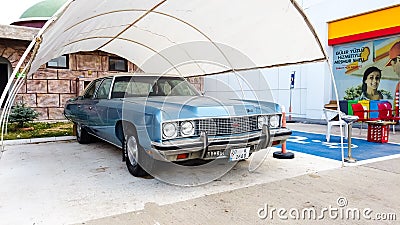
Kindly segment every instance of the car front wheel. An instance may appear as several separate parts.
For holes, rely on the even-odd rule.
[[[124,139],[124,149],[126,156],[126,163],[128,170],[132,175],[138,177],[147,175],[146,174],[146,173],[139,164],[138,161],[138,157],[140,146],[135,135],[126,135]]]
[[[90,135],[83,126],[79,123],[77,123],[76,126],[76,133],[77,141],[81,144],[86,144],[91,142],[91,137]]]

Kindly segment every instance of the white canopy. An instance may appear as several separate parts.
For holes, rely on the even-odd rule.
[[[42,65],[52,59],[65,54],[83,51],[90,51],[99,50],[115,54],[125,58],[134,63],[145,72],[152,73],[168,72],[188,76],[213,74],[231,70],[239,70],[270,67],[322,60],[326,58],[320,44],[301,11],[294,0],[183,0],[74,0],[68,2],[41,31],[41,43],[33,60],[29,74],[33,73]]]
[[[179,74],[186,77],[249,70],[320,61],[328,59],[309,21],[295,0],[134,0],[69,0],[41,30],[29,47],[15,69],[12,76],[16,75],[29,54],[29,61],[22,72],[29,75],[33,73],[43,64],[64,54],[86,51],[94,51],[99,50],[118,55],[134,63],[145,73],[160,73]],[[23,83],[20,76],[11,88],[11,78],[0,100],[2,104],[7,93],[9,94],[5,107],[1,114],[2,132],[16,94]],[[260,162],[256,160],[253,164],[257,166]],[[266,154],[260,157],[261,161],[265,158]]]

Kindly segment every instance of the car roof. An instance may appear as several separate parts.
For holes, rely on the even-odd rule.
[[[175,77],[184,78],[184,77],[180,75],[168,74],[164,74],[146,73],[120,73],[116,74],[107,74],[101,77],[98,78],[105,78],[122,77],[130,76],[135,77],[144,77],[148,76],[149,77],[154,76],[161,77]]]

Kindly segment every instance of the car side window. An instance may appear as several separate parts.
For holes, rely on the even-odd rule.
[[[100,84],[102,80],[102,79],[100,80],[96,80],[91,83],[86,90],[84,95],[83,96],[84,99],[89,99],[93,98],[96,90]]]
[[[117,77],[114,82],[113,90],[112,91],[111,98],[115,98],[134,97],[144,97],[148,96],[149,91],[151,88],[151,84],[147,82],[139,80],[137,81],[133,79],[130,77]]]
[[[98,99],[107,99],[109,95],[110,88],[112,83],[112,79],[110,78],[106,78],[108,79],[104,79],[97,90],[96,97]]]
[[[120,79],[122,78],[116,78],[113,86],[112,95],[111,93],[111,98],[124,98],[126,94],[126,91],[128,82],[123,80]]]

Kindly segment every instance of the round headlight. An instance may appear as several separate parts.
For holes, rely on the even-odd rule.
[[[270,119],[270,127],[275,128],[277,128],[279,125],[279,116],[277,115],[273,115],[275,116],[271,116]]]
[[[163,137],[168,138],[175,138],[177,135],[177,124],[175,123],[164,123],[163,126]]]
[[[268,120],[267,116],[259,116],[258,119],[258,129],[262,129],[263,125],[266,124],[266,125],[268,124]]]
[[[194,135],[195,129],[194,130],[194,125],[192,121],[185,121],[181,123],[181,132],[182,136],[189,136]]]

